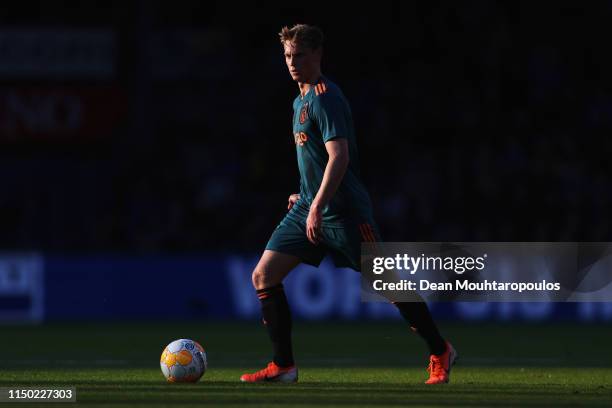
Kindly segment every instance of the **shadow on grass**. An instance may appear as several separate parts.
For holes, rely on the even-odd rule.
[[[410,405],[430,406],[439,405],[466,406],[482,405],[489,406],[586,406],[609,406],[610,392],[591,393],[583,392],[577,393],[559,386],[534,387],[522,386],[471,386],[461,385],[434,387],[421,385],[417,386],[390,386],[384,383],[374,384],[352,383],[349,387],[344,383],[328,383],[324,385],[311,383],[304,383],[297,385],[237,385],[233,383],[222,382],[205,384],[199,387],[166,387],[132,386],[114,390],[90,388],[79,389],[79,402],[117,404],[124,403],[150,405],[212,403],[216,406],[229,405],[304,406],[320,407],[325,405],[340,406],[387,406]]]
[[[382,406],[415,404],[424,406],[446,404],[456,406],[482,404],[489,406],[540,406],[553,404],[557,406],[609,406],[612,396],[612,388],[604,386],[582,387],[557,384],[538,385],[520,384],[451,384],[440,386],[429,386],[422,384],[402,384],[383,382],[303,382],[296,384],[244,384],[233,381],[207,381],[195,384],[171,384],[147,382],[130,382],[99,380],[83,381],[53,381],[54,385],[76,386],[78,402],[92,403],[150,405],[213,403],[217,405],[235,404],[277,406],[289,405],[293,406],[350,405],[363,405]],[[24,386],[33,385],[36,381],[19,383]],[[5,381],[0,381],[1,386],[10,385]]]

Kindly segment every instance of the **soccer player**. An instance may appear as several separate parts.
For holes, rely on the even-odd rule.
[[[350,267],[360,272],[360,247],[362,241],[380,241],[379,233],[373,218],[369,195],[360,179],[356,141],[350,107],[339,87],[321,74],[323,35],[320,29],[311,25],[298,24],[291,28],[284,27],[279,34],[284,51],[285,61],[292,79],[297,82],[300,92],[293,104],[293,132],[300,175],[300,193],[290,195],[288,201],[288,213],[273,232],[264,252],[252,274],[252,281],[260,301],[264,324],[267,328],[274,352],[273,360],[262,370],[241,376],[242,382],[261,382],[266,381],[297,382],[298,372],[293,355],[291,334],[293,321],[281,281],[300,263],[318,266],[326,254],[331,255],[337,267]],[[412,328],[424,338],[430,350],[429,378],[427,384],[447,383],[456,354],[451,344],[442,338],[425,302],[395,302],[395,306]]]

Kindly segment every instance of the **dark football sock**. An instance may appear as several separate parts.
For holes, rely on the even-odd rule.
[[[264,323],[267,328],[273,347],[274,355],[273,362],[281,367],[286,367],[294,365],[291,337],[292,323],[289,306],[284,291],[283,285],[280,284],[273,287],[257,290],[257,294],[261,304],[262,314]]]
[[[430,350],[430,354],[441,355],[446,351],[446,345],[445,341],[441,336],[428,308],[426,302],[393,302],[395,306],[399,309],[400,313],[409,324],[413,330],[417,332],[426,342]]]

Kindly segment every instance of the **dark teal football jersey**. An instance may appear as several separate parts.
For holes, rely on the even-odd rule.
[[[351,110],[347,100],[337,85],[322,76],[316,86],[312,86],[305,96],[298,95],[294,102],[293,131],[300,177],[300,199],[288,213],[288,217],[297,221],[304,221],[308,215],[310,206],[320,187],[328,159],[325,143],[331,140],[342,138],[347,139],[350,159],[347,170],[339,187],[331,201],[322,210],[323,226],[332,227],[341,227],[347,222],[353,222],[374,224],[370,197],[360,178],[358,154]]]

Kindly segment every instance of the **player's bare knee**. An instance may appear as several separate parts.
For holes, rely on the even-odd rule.
[[[282,282],[282,278],[279,279],[278,273],[274,273],[274,271],[267,265],[257,265],[252,274],[252,282],[255,289],[258,290],[268,288],[276,285]]]
[[[255,289],[258,290],[266,288],[266,285],[268,280],[266,275],[265,269],[258,266],[254,269],[254,270],[252,274],[252,283]]]

